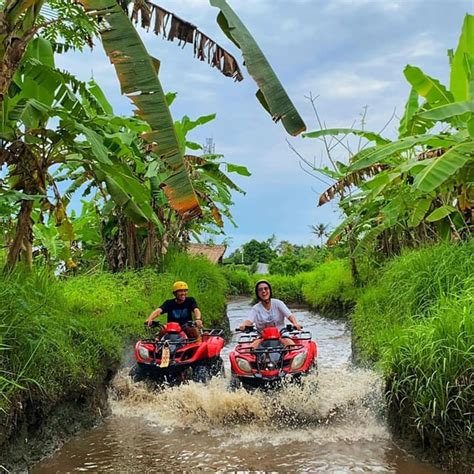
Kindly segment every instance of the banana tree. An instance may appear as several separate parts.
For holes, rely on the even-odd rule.
[[[8,72],[10,79],[5,75],[4,92],[8,88],[10,80],[19,64],[28,40],[40,29],[44,27],[44,33],[56,40],[57,30],[65,40],[78,37],[89,42],[91,34],[101,25],[101,34],[104,46],[116,68],[124,93],[128,95],[138,108],[138,112],[150,125],[152,130],[143,136],[171,172],[165,182],[160,183],[173,207],[183,214],[184,221],[201,213],[199,202],[186,173],[183,157],[180,153],[169,110],[157,74],[160,62],[149,57],[141,41],[115,0],[85,0],[81,2],[86,12],[91,13],[85,21],[76,21],[78,27],[71,32],[63,25],[72,15],[57,15],[49,22],[42,21],[41,8],[45,2],[38,0],[6,1],[2,13],[2,21],[7,28],[0,29],[0,37],[3,41],[2,64]],[[224,31],[242,50],[250,72],[259,85],[258,98],[276,121],[281,119],[286,129],[294,136],[304,130],[305,126],[265,58],[253,39],[235,14],[224,1],[210,2],[222,10],[217,19]],[[242,75],[235,58],[192,25],[151,3],[140,0],[135,2],[121,1],[120,5],[126,9],[131,2],[134,6],[129,10],[134,21],[140,16],[142,26],[149,27],[154,15],[154,33],[164,32],[167,26],[172,25],[167,33],[168,39],[178,38],[180,42],[193,42],[198,59],[205,60],[228,76],[241,81]],[[16,62],[10,62],[8,54],[12,36],[18,38],[20,30],[27,31],[23,39],[23,49],[18,49],[15,54]],[[65,0],[50,0],[47,4],[57,11],[73,6]],[[27,23],[22,24],[21,19],[28,19]]]
[[[160,225],[149,203],[150,194],[133,175],[125,163],[117,161],[121,155],[135,146],[132,142],[143,132],[150,129],[147,125],[134,119],[125,119],[108,115],[111,106],[104,102],[103,94],[94,82],[86,85],[68,74],[55,69],[52,47],[49,42],[37,37],[29,46],[22,65],[14,77],[14,91],[4,100],[0,115],[0,138],[4,144],[1,158],[8,166],[6,182],[10,190],[22,192],[26,196],[33,195],[43,211],[48,211],[53,214],[58,228],[64,240],[74,241],[73,230],[65,212],[68,201],[60,195],[53,175],[48,172],[50,168],[62,163],[79,163],[86,179],[94,179],[103,183],[107,192],[135,222],[142,225],[151,222],[155,225]],[[32,213],[35,202],[31,199],[21,198],[21,206],[18,216],[15,234],[9,246],[7,268],[14,268],[21,254],[27,265],[31,265],[33,236],[33,226]],[[49,126],[52,119],[59,120],[59,124],[53,127]],[[54,204],[48,196],[49,191],[53,193]]]
[[[331,234],[330,241],[338,240],[344,233],[360,236],[362,242],[385,241],[385,253],[397,252],[400,246],[416,242],[444,238],[460,238],[471,235],[474,222],[474,104],[474,16],[466,15],[457,49],[451,56],[451,81],[449,89],[416,67],[406,66],[404,73],[412,88],[400,123],[398,140],[391,141],[377,134],[363,130],[347,129],[332,129],[320,130],[303,135],[312,138],[342,134],[352,134],[361,136],[374,145],[363,149],[349,158],[349,165],[338,164],[336,170],[317,170],[336,180],[320,197],[319,206],[339,195],[341,199],[340,204],[348,218]],[[444,127],[442,132],[436,132],[439,122]]]

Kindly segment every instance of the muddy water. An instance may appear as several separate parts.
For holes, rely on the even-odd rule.
[[[226,391],[228,380],[214,380],[207,386],[192,383],[154,393],[141,384],[131,384],[125,368],[115,379],[111,399],[113,414],[108,421],[96,429],[70,441],[52,457],[35,466],[31,473],[108,472],[191,471],[196,470],[223,471],[259,471],[394,472],[419,474],[439,472],[434,468],[421,463],[397,447],[391,439],[384,422],[380,380],[372,371],[356,370],[350,367],[350,335],[343,323],[325,320],[302,310],[295,310],[295,314],[304,327],[312,332],[318,343],[320,375],[317,379],[307,378],[302,386],[288,386],[274,394],[248,393],[242,389],[234,392]],[[247,299],[230,302],[228,309],[231,326],[236,327],[249,310]],[[225,350],[224,359],[234,345],[230,344]]]

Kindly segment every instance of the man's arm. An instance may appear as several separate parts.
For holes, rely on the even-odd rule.
[[[146,321],[146,323],[149,325],[147,326],[151,326],[153,320],[163,313],[163,311],[161,307],[158,308],[152,312]]]
[[[201,312],[199,308],[197,306],[193,311],[194,315],[194,319],[197,327],[201,329],[203,325]]]

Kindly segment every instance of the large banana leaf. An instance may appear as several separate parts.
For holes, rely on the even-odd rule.
[[[416,201],[409,215],[408,222],[408,227],[417,227],[421,222],[424,218],[430,207],[432,202],[432,198],[426,197],[428,198],[422,198]]]
[[[407,65],[404,70],[404,74],[408,81],[420,96],[424,97],[429,104],[435,107],[447,104],[454,101],[453,95],[439,81],[425,74],[420,68],[409,65]]]
[[[305,131],[306,127],[303,121],[261,50],[250,33],[229,5],[223,0],[210,0],[210,4],[220,9],[217,19],[219,25],[223,31],[241,50],[245,60],[245,64],[250,74],[254,79],[259,87],[257,93],[257,97],[275,121],[282,120],[284,126],[288,133],[295,136]]]
[[[419,95],[417,91],[412,87],[406,104],[404,114],[400,121],[399,128],[399,138],[403,138],[409,136],[425,134],[425,132],[433,127],[433,122],[420,117],[419,113],[425,110],[428,110],[432,107],[426,103],[420,108],[418,101]]]
[[[450,89],[456,101],[464,101],[474,97],[469,95],[469,82],[474,80],[472,68],[474,60],[474,16],[466,14],[463,25],[462,31],[456,51],[452,59],[450,81]]]
[[[382,163],[393,155],[410,149],[418,145],[428,145],[434,148],[451,146],[455,142],[447,137],[443,138],[429,134],[426,135],[405,137],[397,141],[363,150],[357,154],[352,159],[353,162],[349,168],[350,171],[359,170],[370,166],[377,163]]]
[[[471,114],[465,117],[468,119],[472,117],[472,113],[474,113],[474,100],[468,100],[470,101],[457,102],[449,104],[434,108],[428,111],[420,113],[419,116],[430,120],[440,121],[444,121],[453,117],[457,117],[466,114]]]
[[[422,170],[416,177],[414,181],[414,187],[426,192],[431,192],[440,186],[452,175],[469,163],[474,163],[474,142],[469,142],[460,144],[451,148],[442,155],[436,158],[431,158],[431,163]]]
[[[133,25],[122,9],[115,0],[80,0],[86,11],[93,12],[104,18],[110,27],[100,32],[104,48],[115,68],[121,85],[122,92],[129,97],[138,108],[137,114],[151,126],[152,131],[143,136],[148,142],[156,144],[156,152],[166,164],[171,172],[164,185],[164,190],[171,206],[179,212],[189,217],[201,214],[198,201],[184,164],[170,111],[160,82],[156,74],[154,64]]]

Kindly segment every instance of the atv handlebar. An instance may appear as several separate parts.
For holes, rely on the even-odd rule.
[[[260,334],[261,333],[256,327],[252,325],[253,326],[245,326],[244,329],[237,328],[236,327],[235,332],[240,332],[247,333],[256,332]],[[280,330],[280,334],[282,334],[288,332],[300,332],[295,326],[291,324],[287,324],[285,327]],[[303,326],[301,326],[301,329],[303,329]]]
[[[295,326],[291,324],[287,324],[285,327],[280,330],[280,334],[283,334],[287,332],[290,333],[297,332],[301,332]],[[303,326],[299,326],[301,327],[302,330],[303,328]]]
[[[255,328],[255,326],[251,325],[249,326],[245,326],[244,329],[237,328],[236,327],[235,332],[240,332],[247,333],[256,332],[260,334],[260,331]]]
[[[161,329],[162,328],[166,325],[158,321],[153,320],[150,325],[147,321],[144,322],[144,326],[149,328],[153,328],[157,327]],[[190,321],[179,325],[183,329],[187,327],[196,327],[196,325],[194,321]]]
[[[151,321],[151,324],[149,324],[146,320],[144,323],[144,326],[148,328],[163,327],[163,324],[161,322],[157,321]]]

